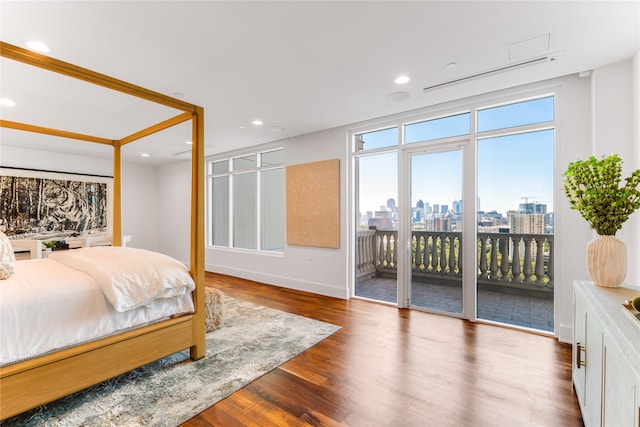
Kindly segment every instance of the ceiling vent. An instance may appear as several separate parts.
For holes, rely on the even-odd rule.
[[[178,152],[171,154],[171,156],[178,156],[187,154],[191,154],[192,150],[190,149],[187,150]]]
[[[423,88],[423,92],[426,92],[430,90],[437,89],[475,79],[501,73],[538,64],[555,61],[559,59],[559,53],[555,53],[553,54],[549,54],[526,60],[493,69],[444,82]]]

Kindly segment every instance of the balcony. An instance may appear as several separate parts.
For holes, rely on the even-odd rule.
[[[477,277],[478,295],[478,318],[547,331],[553,331],[553,235],[545,234],[477,233],[478,255]],[[412,236],[412,305],[428,307],[452,312],[461,312],[462,271],[463,267],[459,249],[462,242],[462,232],[413,231]],[[358,230],[356,245],[356,295],[396,303],[397,248],[397,230]]]

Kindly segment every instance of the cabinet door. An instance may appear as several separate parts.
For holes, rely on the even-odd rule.
[[[603,338],[602,327],[598,317],[591,311],[589,306],[587,306],[586,315],[586,340],[585,361],[586,365],[585,374],[585,402],[584,404],[586,412],[582,415],[589,420],[584,425],[593,426],[601,426],[602,388],[602,381],[603,373],[602,369],[603,357]]]
[[[586,370],[584,364],[585,349],[586,341],[586,322],[585,299],[580,295],[576,294],[574,297],[574,320],[572,358],[572,374],[574,386],[580,405],[584,406],[585,388],[585,374]]]
[[[602,368],[602,357],[603,353],[602,342],[602,327],[597,317],[579,291],[575,295],[575,311],[573,361],[573,372],[574,384],[582,412],[584,424],[588,427],[601,426]],[[578,366],[578,360],[582,361],[582,365]],[[578,359],[578,352],[581,353]]]
[[[640,378],[634,373],[619,347],[606,337],[604,345],[605,349],[604,358],[603,393],[603,426],[607,427],[634,426],[639,426],[639,408],[640,402],[638,401],[640,382]]]

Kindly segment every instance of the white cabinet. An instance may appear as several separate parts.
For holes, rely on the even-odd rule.
[[[575,298],[574,338],[573,355],[573,371],[574,387],[579,400],[585,426],[600,426],[602,377],[600,369],[591,369],[592,366],[602,366],[602,330],[600,324],[595,321],[596,317],[593,311],[584,298]]]
[[[638,399],[638,393],[640,390],[640,380],[638,376],[634,374],[630,364],[627,361],[617,344],[605,337],[604,348],[603,397],[603,412],[602,414],[603,426],[640,426],[638,418],[640,410],[640,402]]]
[[[640,322],[631,315],[622,305],[624,301],[640,295],[640,288],[603,288],[584,281],[574,281],[574,309],[573,382],[583,416],[585,427],[640,427]]]

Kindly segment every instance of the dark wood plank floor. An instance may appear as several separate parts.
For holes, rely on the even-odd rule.
[[[340,331],[183,424],[187,426],[421,426],[583,426],[571,382],[571,348],[549,337],[416,311],[404,310],[360,300],[340,300],[215,274],[207,273],[206,284],[222,290],[226,295],[342,326]]]

